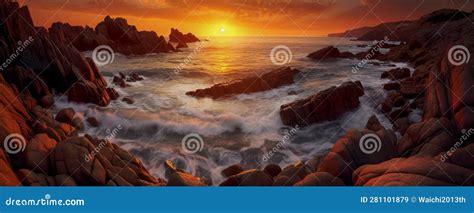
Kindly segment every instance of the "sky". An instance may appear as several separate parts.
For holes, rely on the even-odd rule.
[[[200,36],[326,36],[327,34],[365,26],[372,26],[385,22],[404,20],[413,20],[433,11],[444,8],[461,9],[465,11],[474,11],[474,0],[19,0],[20,4],[29,6],[35,25],[49,27],[55,22],[67,22],[73,25],[86,25],[94,27],[107,15],[126,18],[131,25],[136,25],[139,30],[152,30],[161,35],[168,35],[172,27],[184,32],[191,32]]]

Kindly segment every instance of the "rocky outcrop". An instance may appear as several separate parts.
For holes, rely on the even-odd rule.
[[[172,28],[169,37],[169,42],[174,42],[178,43],[182,45],[186,45],[186,43],[200,42],[199,41],[201,40],[191,33],[184,34],[177,29]]]
[[[27,86],[32,96],[36,98],[47,95],[53,90],[59,93],[67,93],[71,88],[77,96],[71,97],[74,101],[81,102],[90,102],[101,105],[106,105],[111,101],[106,91],[107,85],[105,81],[94,64],[91,59],[87,59],[76,49],[68,45],[63,36],[58,35],[53,32],[48,33],[45,28],[33,28],[34,24],[27,7],[20,7],[18,3],[2,0],[0,4],[2,11],[0,15],[3,24],[0,26],[2,33],[0,40],[3,44],[2,51],[0,55],[0,61],[5,62],[9,62],[9,64],[3,64],[3,70],[6,74],[7,79],[22,89]],[[45,85],[49,85],[49,89],[45,89]],[[9,57],[16,56],[13,60]],[[81,98],[77,94],[83,95]]]
[[[288,126],[293,126],[297,125],[302,126],[306,126],[319,122],[333,120],[337,118],[341,115],[356,108],[360,105],[359,97],[364,96],[364,90],[361,82],[347,82],[337,87],[335,86],[320,92],[312,96],[302,100],[300,100],[281,106],[280,113],[281,118],[284,124]]]
[[[229,82],[218,84],[206,89],[200,89],[191,92],[187,92],[186,95],[203,98],[204,97],[209,97],[215,99],[222,98],[234,95],[245,94],[265,91],[277,88],[286,85],[293,84],[294,82],[295,75],[299,73],[299,70],[288,67],[284,67],[271,71],[260,76],[253,76]]]
[[[108,16],[93,29],[89,27],[73,26],[66,23],[54,23],[49,30],[51,37],[63,38],[67,44],[71,44],[81,51],[88,51],[93,50],[99,46],[104,45],[110,46],[115,52],[127,55],[142,55],[150,53],[166,53],[176,51],[173,47],[167,43],[166,39],[162,36],[158,36],[154,31],[138,31],[136,27],[128,24],[127,20],[122,18],[112,18]]]
[[[314,60],[334,59],[341,58],[351,58],[355,57],[355,55],[349,52],[343,52],[341,53],[337,48],[333,46],[329,46],[329,47],[324,48],[310,54],[307,57]]]

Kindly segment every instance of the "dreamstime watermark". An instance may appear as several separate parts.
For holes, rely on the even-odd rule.
[[[44,198],[36,199],[14,199],[11,197],[5,200],[5,205],[8,206],[84,206],[85,204],[85,200],[83,199],[52,199],[51,195],[50,194],[46,194],[45,193]]]
[[[4,63],[1,64],[0,69],[2,71],[7,68],[10,64],[14,62],[14,61],[22,52],[26,50],[26,49],[34,40],[32,36],[30,36],[27,40],[23,41],[18,41],[17,44],[18,44],[16,50],[11,54],[9,58],[6,59]]]
[[[267,162],[269,160],[278,152],[282,149],[282,147],[286,145],[290,139],[294,137],[300,129],[300,128],[297,124],[295,127],[285,133],[281,141],[276,144],[270,151],[263,155],[263,162]]]
[[[208,44],[208,42],[200,42],[198,46],[195,48],[193,50],[186,58],[183,62],[182,62],[176,67],[174,69],[173,73],[176,75],[180,74],[184,68],[185,67],[203,50]],[[208,40],[209,38],[209,37],[205,39]]]
[[[385,40],[378,41],[374,41],[374,45],[369,52],[367,52],[366,56],[356,65],[353,67],[352,68],[352,73],[356,73],[361,70],[360,69],[364,68],[365,65],[376,56],[377,53],[379,53],[381,48],[383,48],[383,46],[390,41],[388,37],[386,35],[384,39]]]
[[[25,150],[27,143],[26,144],[26,139],[20,134],[9,134],[4,140],[4,149],[7,153],[12,154],[16,154]]]
[[[94,49],[92,54],[92,58],[95,64],[100,67],[105,66],[114,62],[115,58],[115,53],[113,49],[109,46],[105,45],[101,45]]]
[[[278,45],[273,48],[270,53],[270,58],[273,64],[278,66],[285,65],[291,63],[293,56],[292,52],[290,48],[284,45]]]
[[[107,135],[104,140],[103,140],[88,154],[84,156],[84,158],[85,162],[89,162],[94,159],[95,156],[99,154],[102,149],[116,137],[119,132],[123,129],[122,125],[118,124],[113,130],[107,129],[106,131]]]
[[[182,140],[182,148],[186,153],[191,154],[195,154],[202,151],[204,147],[204,141],[202,137],[198,134],[193,133],[185,136]]]
[[[472,128],[468,130],[464,129],[461,132],[462,134],[460,138],[448,151],[441,155],[441,161],[444,162],[455,152],[461,147],[462,147],[464,143],[468,141],[468,139],[472,137],[473,134],[474,136],[474,128],[473,130]]]
[[[366,154],[372,154],[380,151],[382,146],[382,142],[380,138],[377,134],[369,133],[370,134],[365,134],[359,141],[359,147],[362,152]]]
[[[466,64],[470,61],[470,52],[468,48],[462,45],[457,45],[450,48],[450,50],[448,52],[448,59],[451,64],[455,66]]]

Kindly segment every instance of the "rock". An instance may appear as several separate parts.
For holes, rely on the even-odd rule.
[[[401,86],[401,87],[400,91],[402,95],[410,99],[419,97],[424,95],[425,85],[420,78],[412,77],[410,78],[408,78],[400,82]]]
[[[309,174],[311,173],[309,169],[301,162],[296,163],[296,164],[285,167],[275,178],[274,186],[291,186],[303,179]]]
[[[344,113],[348,112],[358,107],[360,103],[359,98],[364,94],[364,90],[360,82],[347,82],[337,87],[331,87],[305,99],[297,101],[281,106],[280,113],[281,118],[284,124],[288,126],[293,126],[297,125],[302,126],[307,126],[314,123],[325,121],[334,120]]]
[[[369,119],[366,125],[366,127],[367,129],[372,131],[377,132],[381,130],[385,130],[385,129],[381,124],[377,117],[374,115],[372,115]]]
[[[71,123],[71,124],[75,129],[83,131],[81,130],[84,130],[84,123],[82,119],[83,118],[78,117],[74,117]]]
[[[407,68],[397,68],[389,71],[384,72],[381,77],[381,78],[385,79],[387,78],[391,80],[398,80],[403,79],[411,76],[411,71]]]
[[[275,164],[269,164],[271,165],[267,165],[264,169],[264,172],[268,174],[269,176],[273,178],[274,177],[278,176],[278,174],[280,174],[282,170],[280,166]]]
[[[345,186],[344,182],[341,179],[334,176],[329,173],[323,172],[318,172],[307,175],[303,180],[302,180],[293,185],[296,186]]]
[[[41,106],[45,108],[49,108],[53,106],[55,102],[54,97],[53,95],[46,95],[42,97],[39,102]]]
[[[423,122],[411,125],[408,129],[404,135],[400,140],[398,146],[398,151],[399,155],[405,157],[418,156],[429,157],[433,157],[437,155],[441,152],[448,150],[454,146],[456,140],[452,136],[455,128],[452,122],[445,118],[437,119],[433,118]]]
[[[194,35],[190,33],[186,34],[181,33],[179,30],[172,28],[169,37],[169,42],[184,43],[184,44],[188,43],[199,42],[200,40]]]
[[[337,48],[333,46],[329,46],[329,47],[324,48],[310,54],[306,57],[316,60],[332,59],[341,58],[350,58],[354,57],[354,55],[348,52],[341,53]]]
[[[69,124],[71,124],[74,117],[75,113],[74,109],[70,108],[66,108],[61,110],[60,110],[56,116],[55,119],[57,121]]]
[[[391,82],[391,83],[384,84],[384,90],[390,91],[393,90],[400,90],[401,87],[399,83],[395,82]]]
[[[172,173],[168,181],[167,186],[206,186],[206,182],[199,178],[198,178],[186,173],[178,172]]]
[[[106,88],[106,91],[109,96],[111,100],[117,100],[120,96],[116,90],[112,88]]]
[[[107,106],[110,102],[111,98],[108,94],[108,89],[107,91],[105,87],[100,87],[90,82],[83,81],[79,81],[70,89],[68,93],[68,97],[69,101],[81,103],[92,103],[101,106]]]
[[[244,171],[241,167],[240,165],[236,164],[237,165],[233,165],[225,169],[221,172],[222,176],[227,177],[227,178],[232,176],[235,175],[236,175]]]
[[[352,185],[352,172],[361,166],[368,164],[376,164],[398,157],[396,144],[397,142],[397,138],[394,132],[390,130],[383,130],[376,132],[365,130],[352,130],[343,137],[344,138],[339,139],[320,165],[319,166],[318,172],[326,172],[343,180],[346,185]],[[363,140],[363,137],[370,137],[368,138]],[[371,134],[376,134],[372,136]]]
[[[319,167],[320,163],[324,160],[325,156],[316,156],[306,162],[306,168],[312,173],[317,172]]]
[[[114,76],[113,81],[114,84],[120,86],[121,88],[125,88],[131,86],[129,85],[124,81],[126,80],[118,76]]]
[[[398,119],[394,122],[394,126],[393,129],[401,133],[401,135],[405,135],[405,134],[407,130],[410,126],[412,124],[409,119],[410,118],[407,117]]]
[[[176,49],[188,48],[188,45],[186,43],[182,42],[178,43],[178,45],[176,47]]]
[[[217,84],[209,88],[205,89],[199,89],[195,91],[191,92],[187,92],[186,95],[197,97],[209,97],[214,99],[223,98],[229,96],[243,94],[247,94],[251,93],[260,92],[273,89],[286,85],[293,84],[295,75],[299,73],[299,70],[288,67],[283,67],[264,74],[260,76],[250,77],[225,83]]]
[[[0,185],[3,186],[20,186],[22,185],[20,181],[16,175],[11,167],[10,162],[7,156],[4,151],[1,148],[0,151]]]
[[[94,117],[88,117],[86,120],[88,124],[92,127],[98,127],[100,126],[100,122]]]
[[[51,35],[63,37],[67,43],[72,43],[77,48],[82,51],[94,50],[97,46],[105,45],[109,46],[116,52],[126,55],[142,55],[150,53],[167,53],[173,51],[167,44],[166,39],[162,36],[158,36],[155,32],[145,31],[138,31],[136,27],[128,24],[127,20],[120,18],[112,18],[108,15],[104,20],[97,25],[94,29],[88,27],[72,26],[66,23],[54,23],[49,30]]]
[[[473,170],[467,169],[453,164],[441,162],[436,162],[429,158],[412,157],[410,158],[396,158],[379,164],[362,166],[354,172],[354,185],[359,186],[448,186],[461,185],[470,186],[474,185],[474,181]]]
[[[26,147],[25,152],[25,163],[27,168],[34,171],[38,173],[42,173],[46,175],[49,174],[49,166],[48,157],[49,155],[55,147],[57,143],[56,141],[50,138],[45,134],[38,134],[31,139]]]
[[[121,100],[124,102],[128,104],[134,104],[135,102],[133,98],[131,97],[125,97]]]
[[[144,78],[135,73],[131,73],[127,78],[127,82],[134,82],[143,81],[144,79]]]
[[[60,174],[69,175],[76,181],[78,185],[105,185],[106,181],[106,171],[104,165],[99,159],[100,153],[95,156],[90,156],[96,147],[86,138],[74,137],[57,144],[53,152],[49,157],[53,167],[54,173],[60,175]]]

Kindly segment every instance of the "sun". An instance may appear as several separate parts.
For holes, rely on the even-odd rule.
[[[224,33],[225,32],[225,28],[223,27],[221,27],[220,30],[221,33]]]

